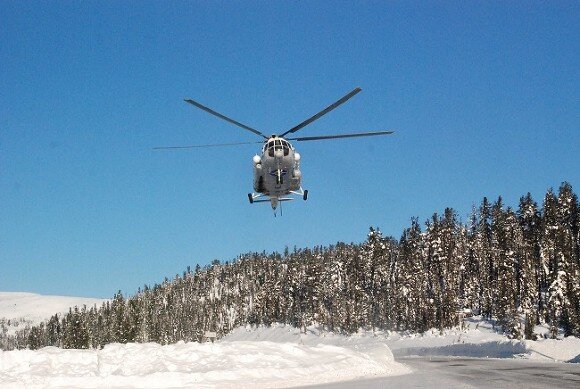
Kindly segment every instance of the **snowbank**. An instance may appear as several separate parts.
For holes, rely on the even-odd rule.
[[[352,338],[329,334],[323,336],[312,329],[306,334],[301,334],[297,329],[281,325],[268,328],[248,329],[240,328],[217,343],[180,343],[164,346],[152,343],[144,344],[111,344],[100,350],[66,350],[50,347],[35,351],[27,350],[0,352],[0,387],[49,387],[62,386],[83,388],[90,387],[138,387],[142,388],[165,387],[286,387],[355,379],[361,377],[373,377],[404,374],[411,372],[407,367],[394,361],[393,355],[387,346],[377,338],[369,337]]]
[[[464,320],[464,329],[449,329],[442,332],[434,329],[421,334],[409,334],[387,333],[383,335],[388,345],[396,357],[409,356],[452,356],[490,358],[520,358],[550,360],[558,362],[574,362],[580,352],[580,339],[575,337],[556,339],[545,339],[541,338],[536,341],[520,340],[511,340],[495,330],[490,322],[482,320],[481,317],[474,317]],[[537,327],[535,333],[547,333],[549,329]]]

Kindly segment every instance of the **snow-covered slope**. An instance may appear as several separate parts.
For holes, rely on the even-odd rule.
[[[8,327],[9,333],[13,333],[20,328],[26,325],[35,325],[49,318],[56,313],[67,313],[70,307],[87,305],[87,307],[91,307],[96,303],[98,307],[105,300],[101,299],[77,297],[57,296],[47,296],[30,293],[18,292],[0,292],[0,320],[5,318],[5,322],[11,321]]]
[[[101,299],[77,297],[57,296],[47,296],[30,293],[18,292],[0,292],[0,318],[13,319],[18,319],[23,318],[36,323],[49,318],[56,313],[62,313],[67,312],[70,307],[87,305],[88,308],[96,304],[99,306],[105,300]]]

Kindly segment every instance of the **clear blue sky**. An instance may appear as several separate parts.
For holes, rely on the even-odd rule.
[[[414,215],[423,220],[450,205],[464,221],[485,195],[494,200],[499,194],[513,207],[528,190],[539,203],[546,189],[567,180],[580,191],[580,4],[576,1],[524,2],[294,2],[215,1],[185,2],[41,2],[1,1],[0,6],[0,290],[99,297],[109,297],[118,290],[131,294],[140,286],[157,282],[212,259],[230,260],[245,252],[364,241],[369,226],[379,226],[385,234],[399,236]],[[252,158],[260,146],[155,153],[153,146],[260,140],[183,102],[190,97],[268,134],[289,129],[359,85],[364,91],[333,112],[299,132],[302,136],[390,129],[398,131],[391,137],[297,143],[303,158],[303,186],[310,190],[310,200],[284,204],[284,217],[274,218],[268,205],[249,205],[245,194],[252,190]]]

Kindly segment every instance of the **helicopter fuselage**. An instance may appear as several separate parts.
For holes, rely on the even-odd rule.
[[[253,156],[253,165],[254,177],[253,184],[255,192],[264,196],[268,196],[274,210],[277,205],[278,201],[285,201],[284,196],[301,191],[300,155],[288,141],[280,137],[273,136],[266,141],[262,149],[262,154]]]

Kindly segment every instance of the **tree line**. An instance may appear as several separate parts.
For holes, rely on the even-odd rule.
[[[505,206],[501,197],[491,203],[486,197],[473,211],[467,222],[461,222],[453,209],[447,207],[441,215],[436,213],[422,225],[415,217],[398,240],[383,236],[379,229],[370,228],[366,241],[360,244],[339,243],[328,247],[287,250],[283,253],[251,253],[242,255],[232,262],[215,262],[202,268],[198,266],[152,287],[146,286],[131,297],[124,297],[120,292],[100,306],[71,308],[67,314],[54,316],[39,325],[25,328],[14,335],[0,334],[0,347],[4,349],[56,346],[64,348],[98,348],[113,342],[154,342],[166,344],[182,341],[201,341],[206,331],[216,332],[220,338],[239,325],[284,323],[303,328],[316,323],[329,331],[350,334],[362,328],[422,332],[432,328],[444,329],[458,325],[461,317],[467,314],[479,314],[495,323],[512,338],[535,339],[534,325],[548,323],[551,336],[580,336],[580,206],[571,186],[565,181],[556,193],[549,188],[540,207],[529,193],[521,198],[517,209]]]

